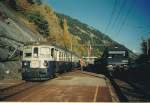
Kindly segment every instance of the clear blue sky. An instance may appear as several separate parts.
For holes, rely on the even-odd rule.
[[[54,10],[60,13],[63,13],[79,20],[99,30],[109,36],[114,40],[124,45],[130,49],[135,52],[140,52],[141,47],[140,46],[141,41],[142,43],[142,39],[150,38],[150,0],[47,0],[47,2],[50,6],[54,8]]]

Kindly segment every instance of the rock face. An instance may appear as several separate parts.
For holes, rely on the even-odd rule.
[[[21,79],[21,74],[19,70],[20,70],[21,66],[20,62],[21,63],[20,61],[9,61],[7,62],[1,62],[0,65],[0,79]]]
[[[29,42],[34,42],[43,39],[41,35],[37,33],[36,32],[36,36],[35,33],[34,33],[22,23],[18,20],[17,16],[16,16],[5,6],[1,3],[0,4],[0,79],[21,79],[19,69],[21,69],[21,65],[20,58],[17,57],[17,54],[13,54],[13,52],[21,49],[20,47],[23,46],[24,43]],[[9,60],[9,58],[13,58],[12,57],[16,59],[13,59]]]

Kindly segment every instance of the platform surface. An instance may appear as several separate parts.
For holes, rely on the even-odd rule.
[[[6,89],[10,87],[18,85],[24,83],[26,81],[18,80],[0,80],[0,90]]]
[[[112,98],[109,87],[108,86],[104,77],[105,76],[98,77],[89,75],[80,71],[76,71],[76,72],[65,73],[57,78],[44,82],[37,86],[29,89],[18,94],[12,96],[6,99],[5,101],[11,101],[28,102],[40,102],[38,101],[47,102],[112,102]]]

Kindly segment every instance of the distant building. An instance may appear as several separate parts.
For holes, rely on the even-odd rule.
[[[94,64],[95,59],[99,58],[97,57],[83,57],[84,60],[89,64]]]

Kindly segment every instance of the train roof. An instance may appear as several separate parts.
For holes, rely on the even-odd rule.
[[[37,46],[44,45],[51,46],[55,46],[53,44],[46,42],[33,42],[31,43],[27,43],[23,46]]]
[[[37,42],[32,42],[34,43],[30,43],[23,45],[26,46],[51,46],[59,49],[63,51],[65,51],[71,54],[71,53],[76,56],[80,57],[80,56],[73,52],[59,46],[58,45],[47,42],[39,42],[41,43]]]

